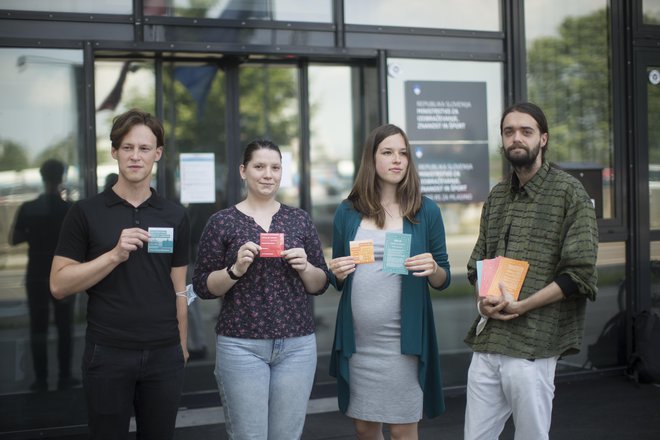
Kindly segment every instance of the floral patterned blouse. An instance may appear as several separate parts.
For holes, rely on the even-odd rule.
[[[269,339],[304,336],[313,333],[315,329],[310,298],[307,294],[320,295],[327,289],[328,283],[318,292],[307,292],[299,275],[283,258],[263,258],[257,257],[245,273],[224,296],[216,328],[216,334],[232,337],[256,339]],[[328,273],[319,238],[315,227],[306,211],[281,204],[280,208],[273,216],[269,231],[265,231],[253,219],[233,206],[215,213],[208,221],[200,240],[197,259],[193,276],[193,287],[199,298],[210,299],[218,298],[207,289],[207,278],[211,272],[231,266],[235,261],[239,247],[249,241],[259,244],[260,233],[284,233],[284,249],[304,248],[309,263]]]

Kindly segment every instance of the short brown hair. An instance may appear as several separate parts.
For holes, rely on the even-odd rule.
[[[421,208],[421,186],[419,177],[414,163],[408,138],[404,131],[396,125],[388,124],[373,129],[368,136],[363,149],[361,163],[352,189],[348,197],[355,209],[364,216],[375,220],[377,227],[382,228],[385,223],[385,211],[380,202],[380,190],[377,177],[375,163],[375,155],[379,145],[388,137],[399,134],[403,137],[408,155],[408,164],[405,176],[398,185],[396,194],[403,216],[412,223],[417,223],[415,216]]]
[[[162,124],[159,119],[146,112],[136,108],[134,108],[116,116],[113,120],[113,125],[110,134],[111,145],[113,149],[117,149],[128,132],[136,125],[145,125],[152,131],[156,138],[158,147],[164,146],[164,129]]]

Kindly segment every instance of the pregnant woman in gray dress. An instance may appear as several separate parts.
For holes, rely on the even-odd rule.
[[[436,337],[428,285],[442,290],[449,284],[450,276],[446,250],[444,228],[439,207],[429,199],[421,196],[419,178],[410,155],[410,146],[405,133],[398,127],[390,124],[379,127],[370,133],[365,146],[360,169],[349,197],[338,208],[334,219],[333,258],[329,265],[334,286],[342,292],[337,319],[330,371],[338,380],[339,409],[353,419],[358,439],[383,439],[382,424],[389,424],[391,439],[417,439],[417,423],[424,414],[432,418],[444,410]],[[407,234],[410,241],[410,257],[406,258],[399,274],[384,268],[386,236],[393,234]],[[351,256],[350,241],[367,240],[373,244],[373,261],[362,264],[357,256]]]

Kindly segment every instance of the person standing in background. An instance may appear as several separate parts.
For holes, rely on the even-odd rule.
[[[217,326],[215,374],[223,404],[227,434],[230,439],[292,440],[301,438],[317,363],[315,327],[310,296],[323,294],[328,286],[328,273],[317,231],[306,211],[279,203],[276,198],[282,175],[282,157],[278,146],[270,140],[256,139],[246,146],[239,172],[247,187],[247,197],[236,205],[218,212],[210,218],[201,237],[193,280],[194,290],[199,297],[205,299],[223,298]],[[261,239],[266,232],[280,244],[267,249]]]
[[[30,318],[30,344],[35,376],[35,380],[30,386],[31,391],[39,392],[48,390],[48,332],[50,317],[50,302],[53,306],[54,316],[58,336],[57,343],[57,354],[59,370],[57,388],[61,390],[77,386],[80,382],[72,376],[71,364],[72,360],[74,297],[56,301],[50,293],[49,278],[53,257],[62,224],[71,204],[62,198],[60,190],[66,168],[60,160],[48,159],[40,166],[40,172],[45,190],[37,199],[27,202],[20,206],[8,239],[10,245],[17,245],[24,242],[28,243],[28,261],[25,280]]]
[[[500,284],[501,296],[477,297],[478,316],[464,341],[474,350],[468,374],[467,397],[464,433],[466,440],[497,439],[511,415],[515,425],[515,440],[548,439],[551,420],[555,370],[559,357],[579,352],[581,344],[587,299],[595,300],[597,289],[596,263],[598,243],[598,233],[594,207],[588,195],[579,181],[545,160],[549,139],[548,123],[542,110],[533,103],[518,103],[505,110],[501,119],[502,152],[513,168],[510,178],[496,185],[491,191],[482,211],[479,235],[468,264],[468,279],[477,286],[477,261],[503,256],[529,262],[529,269],[517,301]]]
[[[417,439],[417,424],[423,416],[434,417],[445,411],[438,351],[429,286],[442,290],[450,284],[450,274],[442,216],[438,205],[421,195],[420,182],[412,157],[408,138],[399,127],[389,124],[374,129],[367,138],[356,180],[347,200],[343,201],[336,211],[333,232],[333,258],[330,264],[333,285],[343,293],[339,305],[329,374],[337,378],[339,409],[353,419],[357,436],[361,440],[383,440],[382,425],[388,423],[391,439]],[[404,274],[386,272],[383,267],[386,240],[389,233],[410,234],[410,257],[405,260]],[[350,241],[370,239],[373,243],[374,263],[357,265],[350,251]]]
[[[75,203],[64,222],[52,266],[50,282],[52,293],[57,298],[64,298],[86,290],[89,298],[87,314],[88,322],[82,369],[91,439],[127,439],[131,414],[135,413],[137,439],[166,440],[173,438],[187,357],[187,304],[185,280],[189,256],[189,222],[183,207],[162,198],[150,187],[153,165],[163,156],[164,132],[161,122],[150,114],[137,109],[132,109],[114,118],[110,135],[112,156],[118,163],[118,180],[113,186],[90,198]]]

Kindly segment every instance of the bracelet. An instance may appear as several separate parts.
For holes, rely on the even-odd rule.
[[[185,291],[175,292],[175,295],[178,296],[183,297],[187,297],[187,290]]]

